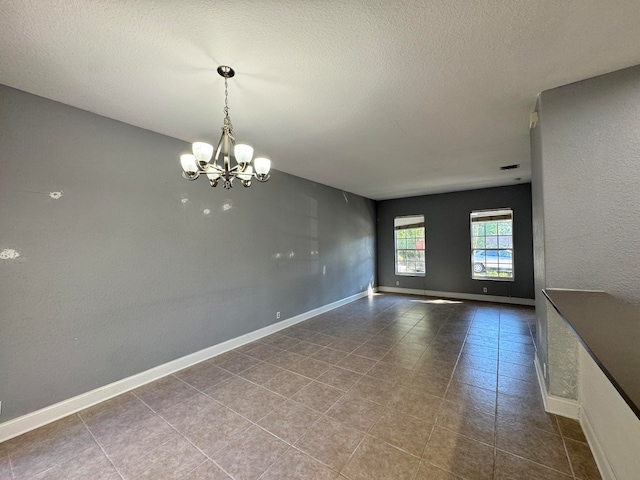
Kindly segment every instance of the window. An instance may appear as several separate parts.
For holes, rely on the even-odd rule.
[[[421,276],[425,276],[425,238],[424,215],[409,216],[397,217],[394,220],[395,250],[395,271],[396,275]]]
[[[514,254],[513,245],[513,212],[509,209],[499,209],[501,210],[482,211],[472,212],[470,218],[471,222],[471,255],[472,279],[508,280],[513,281],[514,277],[513,258]]]

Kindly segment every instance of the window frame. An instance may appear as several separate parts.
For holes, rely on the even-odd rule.
[[[422,214],[416,214],[414,215],[406,215],[394,217],[394,227],[393,231],[394,239],[394,271],[396,276],[426,277],[426,239],[425,216]],[[419,257],[414,263],[422,263],[424,267],[423,271],[405,272],[399,271],[399,252],[421,252],[422,256],[418,253],[417,257],[423,256],[421,262]],[[399,240],[397,232],[400,230],[412,230],[418,228],[422,228],[422,236],[405,238],[404,240],[409,240],[409,238],[422,239],[422,248],[406,248],[399,248]]]
[[[515,256],[514,233],[514,213],[512,208],[501,208],[475,211],[470,212],[470,260],[471,276],[472,280],[508,281],[515,282]],[[485,222],[492,220],[498,221],[505,220],[507,216],[510,217],[511,227],[509,235],[500,235],[498,231],[495,235],[487,235],[485,231],[482,235],[474,235],[474,223]],[[485,251],[485,259],[486,257],[486,251],[496,251],[498,266],[498,271],[496,276],[486,276],[487,269],[485,265],[483,270],[476,272],[475,267],[476,262],[475,259],[477,251]],[[511,262],[511,267],[510,276],[500,276],[499,266],[500,266],[501,251],[510,252]],[[487,248],[486,236],[496,237],[496,247]],[[510,237],[509,247],[500,246],[500,237]],[[484,248],[479,248],[473,239],[482,237],[485,239]]]

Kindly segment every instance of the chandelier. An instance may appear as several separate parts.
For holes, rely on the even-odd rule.
[[[225,189],[230,189],[235,178],[239,179],[243,186],[250,187],[252,178],[264,183],[270,178],[269,171],[272,163],[268,158],[260,157],[254,159],[252,167],[253,148],[247,144],[235,144],[233,126],[229,116],[227,80],[235,75],[234,69],[227,66],[219,66],[217,71],[225,80],[225,92],[224,123],[222,129],[222,135],[215,150],[215,156],[213,146],[204,142],[196,142],[192,144],[192,154],[184,154],[179,157],[183,170],[182,177],[188,180],[195,180],[202,174],[206,174],[212,187],[216,187],[221,180]],[[232,157],[236,165],[232,166]]]

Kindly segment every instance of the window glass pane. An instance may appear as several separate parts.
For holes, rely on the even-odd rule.
[[[512,235],[512,225],[511,221],[503,221],[498,223],[498,234],[501,235]]]
[[[488,235],[497,235],[498,231],[497,226],[497,222],[489,222],[485,223],[485,234]]]
[[[472,248],[485,248],[486,246],[485,237],[473,237],[472,240]]]
[[[510,236],[501,236],[499,237],[498,246],[500,248],[511,248],[512,246],[512,237]]]
[[[498,237],[496,236],[486,236],[485,238],[486,244],[486,248],[497,248],[498,246]]]
[[[407,248],[406,243],[408,242],[404,239],[399,239],[398,241],[397,239],[396,248],[399,249],[405,249]]]

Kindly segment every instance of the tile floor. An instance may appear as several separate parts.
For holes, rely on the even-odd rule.
[[[384,294],[352,303],[275,334],[231,351],[24,435],[0,444],[0,479],[236,479],[240,480],[331,479],[454,480],[512,479],[561,480],[601,478],[578,422],[545,413],[534,373],[532,331],[535,325],[533,308]]]

